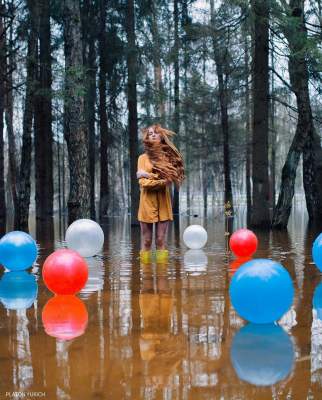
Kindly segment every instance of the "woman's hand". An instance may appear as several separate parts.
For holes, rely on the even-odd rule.
[[[136,176],[137,174],[137,179],[144,178],[150,178],[150,174],[147,172],[143,170],[138,170]]]

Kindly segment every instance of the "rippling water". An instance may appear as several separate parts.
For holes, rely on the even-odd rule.
[[[89,277],[86,287],[76,296],[53,296],[42,283],[41,270],[44,259],[55,249],[65,245],[57,233],[59,224],[55,221],[56,237],[46,236],[46,228],[37,232],[40,255],[35,266],[23,276],[25,284],[17,289],[14,283],[5,283],[9,294],[2,299],[0,326],[1,369],[0,398],[50,399],[170,399],[318,399],[322,399],[322,290],[321,275],[312,263],[311,254],[312,241],[317,233],[307,229],[304,213],[301,209],[293,212],[288,232],[257,232],[260,245],[255,257],[271,258],[282,263],[289,271],[293,280],[296,294],[292,308],[276,325],[259,326],[248,324],[237,315],[230,303],[228,292],[230,279],[239,265],[227,251],[227,239],[221,210],[206,219],[182,217],[179,225],[172,224],[168,233],[169,262],[144,264],[139,261],[140,233],[139,228],[130,228],[127,218],[111,218],[104,228],[106,239],[102,254],[88,259]],[[186,249],[181,239],[184,228],[191,223],[201,223],[208,231],[208,243],[204,249],[196,252]],[[235,220],[233,230],[243,226],[244,214],[242,210]]]

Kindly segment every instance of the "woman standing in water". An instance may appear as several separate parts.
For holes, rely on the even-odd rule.
[[[138,218],[141,228],[141,250],[140,254],[143,259],[149,259],[151,255],[151,250],[153,230],[153,224],[156,224],[155,234],[156,252],[156,256],[167,256],[168,252],[165,247],[165,239],[169,223],[173,218],[170,192],[170,188],[171,183],[175,183],[179,187],[184,179],[184,169],[182,156],[170,139],[174,133],[161,127],[160,125],[156,124],[143,130],[143,140],[145,153],[139,156],[137,176],[140,186],[140,201],[138,213]]]

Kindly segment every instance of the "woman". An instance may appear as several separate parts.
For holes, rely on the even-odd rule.
[[[175,134],[157,124],[149,127],[143,130],[143,140],[145,153],[141,155],[138,160],[138,167],[137,176],[140,186],[140,203],[138,213],[138,220],[140,221],[142,242],[141,249],[141,257],[146,258],[150,257],[151,251],[153,228],[153,224],[156,223],[155,238],[157,252],[157,256],[162,254],[167,255],[167,251],[165,248],[165,239],[168,227],[169,221],[173,220],[170,192],[170,184],[175,183],[178,187],[183,182],[184,176],[183,160],[181,155],[169,138]]]

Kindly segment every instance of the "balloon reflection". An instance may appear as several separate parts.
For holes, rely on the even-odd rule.
[[[34,275],[26,272],[27,271],[14,271],[10,272],[6,272],[2,277],[0,281],[0,299],[4,306],[8,309],[15,310],[22,309],[26,309],[32,306],[34,302],[37,297],[38,290],[38,286]]]
[[[230,263],[229,268],[229,275],[232,276],[233,276],[235,272],[239,269],[240,266],[249,261],[253,258],[249,257],[237,257],[239,258],[235,259]]]
[[[206,273],[207,269],[208,260],[207,256],[203,250],[199,249],[189,249],[184,255],[184,269],[187,273],[195,275],[200,275],[198,274]]]
[[[320,283],[316,288],[314,292],[313,301],[313,307],[316,311],[317,315],[317,319],[322,320],[322,282],[320,282]]]
[[[262,386],[270,386],[286,378],[291,371],[294,361],[294,351],[292,341],[285,331],[279,326],[274,324],[248,324],[240,329],[233,338],[231,349],[231,360],[234,368],[239,378],[252,384]]]
[[[47,334],[62,340],[69,340],[82,335],[86,330],[88,319],[88,313],[85,305],[78,297],[71,295],[57,295],[49,300],[44,307],[42,313],[42,319],[45,330]]]
[[[103,258],[96,256],[98,257],[91,257],[85,258],[88,266],[88,279],[86,284],[84,288],[80,292],[80,298],[84,299],[88,298],[91,294],[95,292],[103,289],[104,281],[104,267]]]

